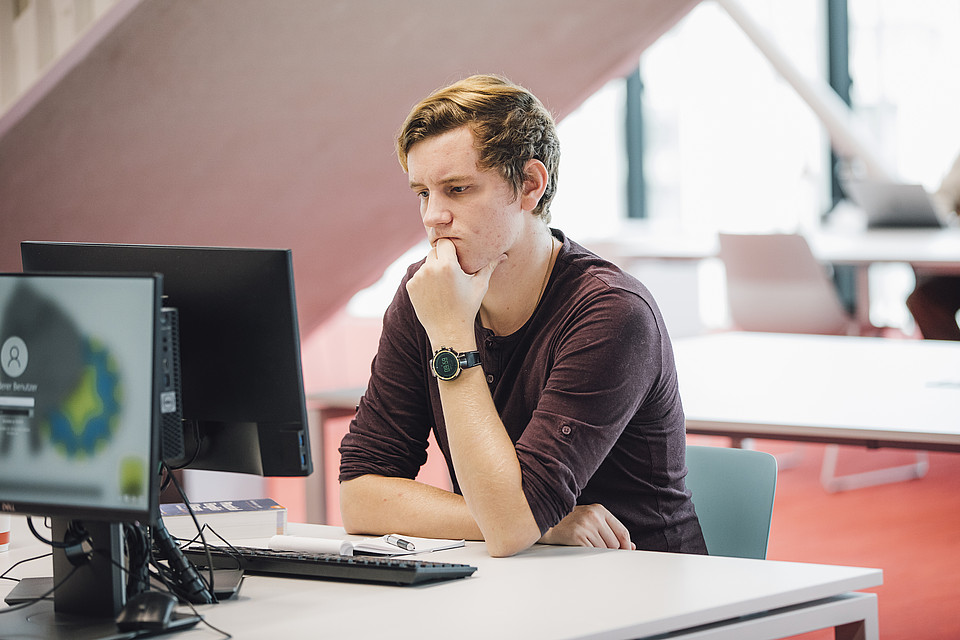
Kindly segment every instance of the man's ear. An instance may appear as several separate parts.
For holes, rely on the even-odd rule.
[[[540,160],[534,159],[529,159],[524,166],[524,176],[523,189],[521,193],[521,206],[524,211],[532,211],[536,208],[548,185],[549,181],[549,174],[544,164]]]

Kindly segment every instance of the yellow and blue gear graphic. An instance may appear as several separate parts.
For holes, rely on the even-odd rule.
[[[93,340],[85,339],[83,343],[83,362],[77,384],[60,405],[49,414],[48,428],[50,442],[68,458],[80,458],[93,455],[110,441],[117,428],[122,400],[122,387],[118,367],[105,346]]]

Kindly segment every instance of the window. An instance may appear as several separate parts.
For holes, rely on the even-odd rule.
[[[646,209],[652,222],[681,229],[763,231],[790,230],[814,224],[829,207],[829,153],[823,129],[815,114],[717,3],[702,3],[643,54],[640,64],[643,86],[646,194]],[[623,166],[601,166],[605,179],[599,183],[593,173],[586,179],[572,163],[588,162],[594,171],[599,157],[622,161],[624,81],[616,81],[603,90],[608,97],[591,100],[561,124],[561,141],[572,164],[563,171],[554,212],[560,226],[574,233],[585,208],[591,217],[607,215],[604,207],[616,208],[620,220],[625,216]],[[795,67],[818,82],[825,83],[824,14],[818,4],[753,0],[742,2],[744,9],[764,28]],[[619,180],[620,199],[600,202],[593,208],[578,205],[590,199],[579,194],[610,188],[610,180]],[[606,135],[611,125],[620,128],[619,140]],[[590,151],[579,147],[580,142],[597,145]]]
[[[957,71],[957,62],[960,58],[960,3],[937,0],[915,0],[908,2],[893,0],[848,0],[850,43],[851,102],[855,110],[867,123],[883,157],[901,179],[921,183],[934,191],[960,151],[960,75]]]

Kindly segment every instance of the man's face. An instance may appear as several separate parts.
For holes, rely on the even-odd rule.
[[[461,268],[467,273],[474,273],[511,248],[521,232],[524,213],[511,185],[494,170],[481,170],[478,166],[478,157],[472,132],[467,126],[420,141],[411,147],[406,158],[410,186],[420,199],[420,213],[431,247],[440,238],[449,238],[455,245]]]

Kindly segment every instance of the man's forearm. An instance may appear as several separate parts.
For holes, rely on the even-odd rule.
[[[534,544],[541,535],[522,488],[522,475],[515,448],[502,423],[487,389],[483,371],[478,368],[465,370],[458,379],[448,382],[441,382],[441,398],[453,464],[467,507],[481,530],[491,555],[512,555]]]
[[[425,537],[478,540],[483,539],[480,529],[470,514],[462,496],[433,486],[404,478],[395,478],[373,475],[366,475],[340,484],[340,500],[343,525],[347,532],[353,534],[377,535],[396,533]]]

